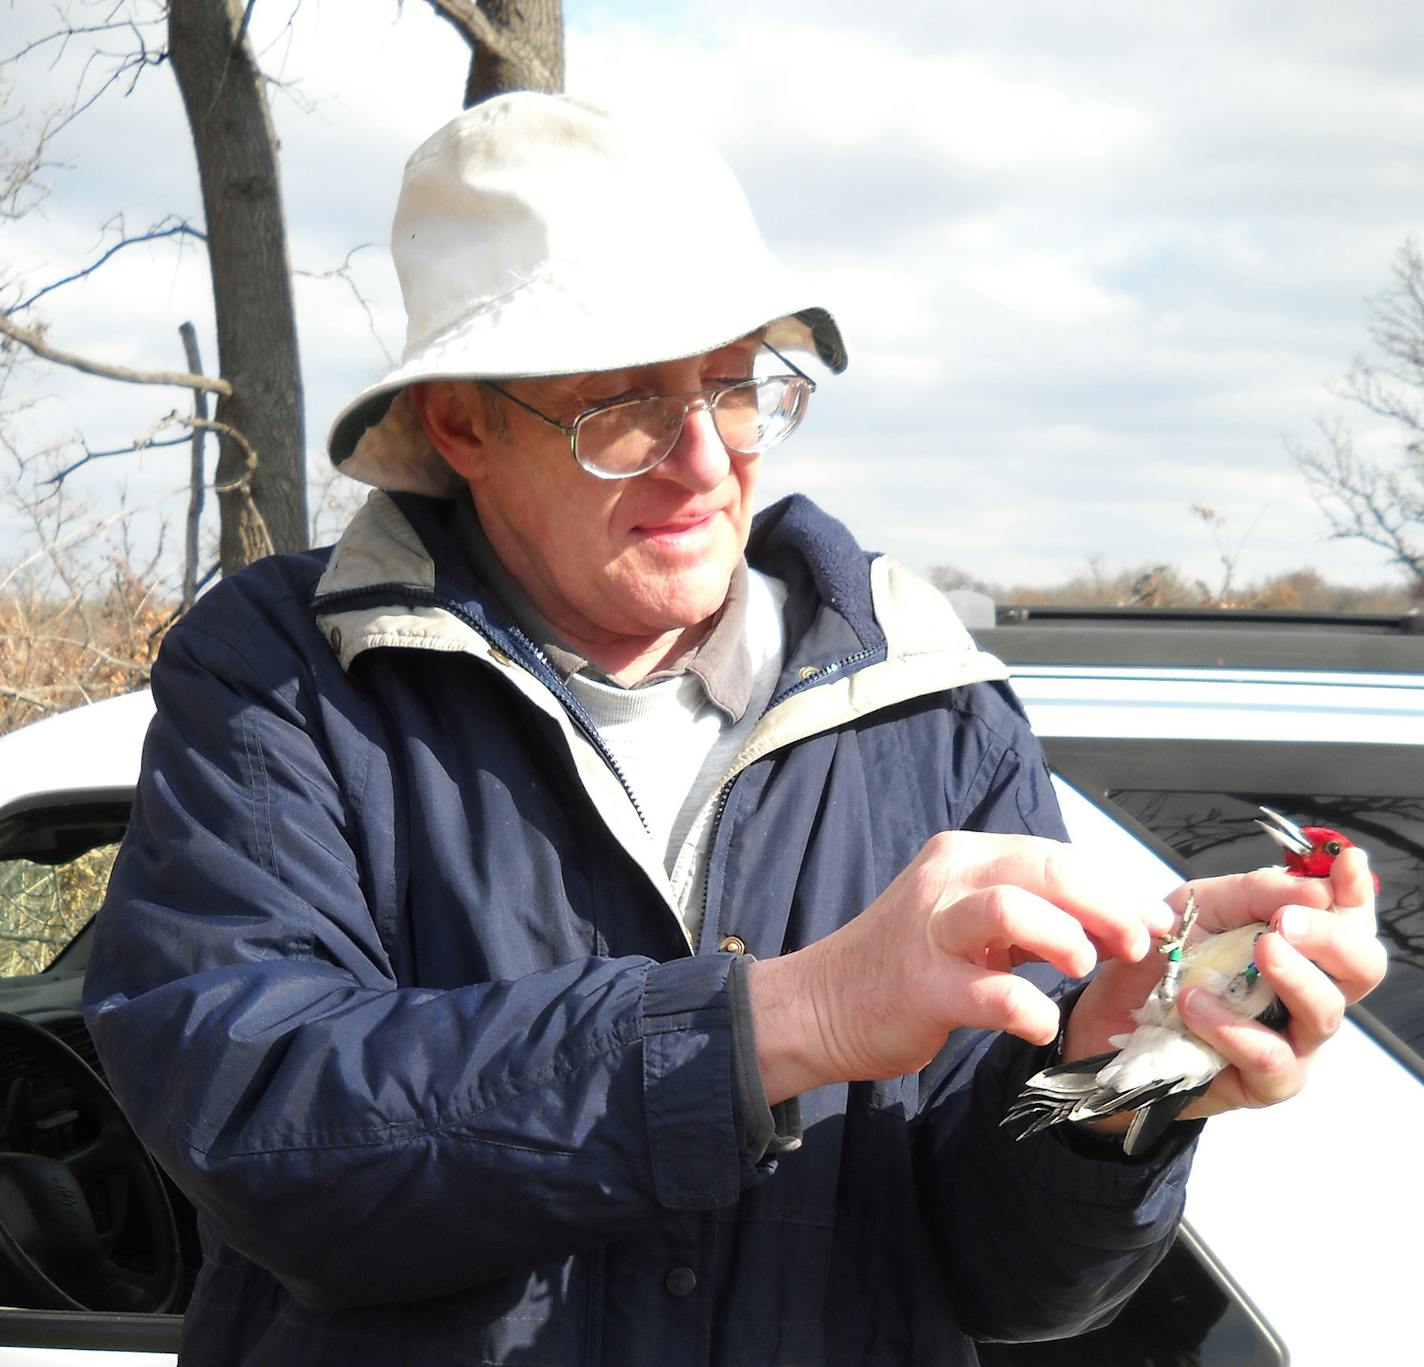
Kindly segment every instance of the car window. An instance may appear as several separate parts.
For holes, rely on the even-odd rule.
[[[23,857],[0,858],[0,975],[7,978],[43,973],[98,910],[119,846],[110,842],[57,862],[41,862]]]

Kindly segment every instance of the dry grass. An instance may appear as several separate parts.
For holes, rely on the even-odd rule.
[[[114,568],[103,591],[56,596],[54,586],[12,585],[0,598],[0,734],[50,714],[84,703],[145,687],[159,644],[174,612],[172,603],[156,601],[151,590],[123,565]]]

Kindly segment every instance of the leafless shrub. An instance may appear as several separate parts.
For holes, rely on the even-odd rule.
[[[61,488],[45,488],[43,480],[48,461],[21,463],[0,493],[0,503],[19,530],[17,555],[0,569],[0,733],[77,704],[131,691],[145,685],[159,644],[173,616],[177,592],[162,567],[168,561],[161,534],[156,545],[142,555],[134,543],[137,510],[122,504],[105,518],[93,518]]]

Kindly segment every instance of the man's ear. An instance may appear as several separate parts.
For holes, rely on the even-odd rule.
[[[471,382],[433,381],[410,386],[410,400],[427,438],[446,462],[467,481],[479,480],[485,469],[487,425],[475,386]]]

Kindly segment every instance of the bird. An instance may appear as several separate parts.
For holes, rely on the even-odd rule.
[[[1255,1019],[1280,1030],[1288,1015],[1254,962],[1254,943],[1270,929],[1260,922],[1205,936],[1187,948],[1198,910],[1190,887],[1180,926],[1160,947],[1166,961],[1162,977],[1139,1009],[1133,1012],[1134,1030],[1110,1037],[1113,1050],[1047,1067],[1028,1080],[1001,1123],[1019,1127],[1019,1140],[1060,1122],[1091,1120],[1134,1110],[1135,1114],[1123,1141],[1123,1152],[1130,1157],[1147,1151],[1194,1098],[1203,1094],[1226,1062],[1219,1053],[1187,1029],[1176,1006],[1182,987],[1204,987],[1218,996],[1245,1019]],[[1277,811],[1261,805],[1264,818],[1254,822],[1281,847],[1287,872],[1301,878],[1327,878],[1337,856],[1353,843],[1339,831],[1321,826],[1298,826]],[[1330,908],[1343,913],[1354,909]]]

